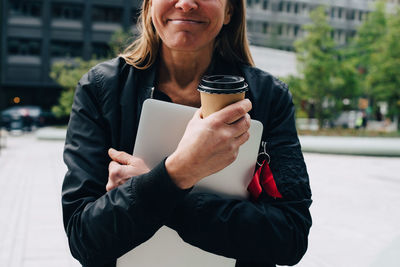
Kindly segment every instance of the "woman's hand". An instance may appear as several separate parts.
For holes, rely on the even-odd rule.
[[[219,111],[212,114],[203,120],[201,117],[201,110],[197,111],[189,123],[183,136],[175,152],[168,157],[166,161],[166,168],[171,178],[177,186],[183,189],[190,188],[203,178],[212,174],[224,168],[233,162],[237,158],[239,147],[249,139],[250,116],[246,113],[251,110],[252,106],[250,100],[246,99],[230,105]]]
[[[107,151],[109,155],[112,160],[109,165],[109,173],[108,182],[106,186],[106,190],[109,191],[115,188],[124,183],[129,179],[134,176],[138,176],[139,175],[144,174],[150,171],[149,169],[143,161],[143,160],[139,158],[122,151],[118,151],[112,148]]]

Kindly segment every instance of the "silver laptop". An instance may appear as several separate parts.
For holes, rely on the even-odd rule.
[[[148,99],[144,102],[133,154],[143,159],[150,169],[154,167],[162,160],[174,152],[178,145],[185,131],[187,125],[197,109],[191,107],[152,99]],[[240,147],[237,159],[226,168],[216,173],[201,180],[195,187],[193,192],[204,191],[209,191],[224,196],[230,196],[243,199],[248,197],[247,187],[252,178],[254,171],[260,144],[263,126],[261,122],[252,119],[249,131],[251,136],[248,141]]]
[[[153,168],[163,159],[174,152],[185,131],[187,124],[194,115],[196,108],[176,104],[152,99],[144,101],[133,154],[143,159],[149,168]],[[130,267],[134,266],[147,267],[201,267],[206,266],[231,267],[235,266],[235,260],[207,252],[185,243],[174,230],[164,226],[150,239],[124,255],[117,260],[117,267]],[[229,166],[217,173],[202,179],[191,192],[212,192],[224,196],[242,199],[248,198],[247,187],[252,178],[257,158],[263,127],[259,121],[251,120],[250,137],[248,141],[240,147],[237,159]]]

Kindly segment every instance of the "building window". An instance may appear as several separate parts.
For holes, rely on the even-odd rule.
[[[342,18],[343,9],[342,8],[338,8],[338,18]]]
[[[283,33],[283,25],[281,24],[280,23],[277,27],[277,32],[279,36],[280,34],[280,37]]]
[[[52,14],[53,18],[60,19],[74,20],[78,20],[82,19],[83,15],[83,6],[79,4],[64,3],[60,3],[56,2],[58,3],[53,3],[52,8]]]
[[[358,17],[357,17],[359,21],[362,21],[363,12],[360,10],[358,12]]]
[[[286,12],[289,13],[290,13],[291,9],[291,4],[292,3],[288,2],[286,4]]]
[[[80,42],[60,41],[52,41],[51,44],[50,52],[52,57],[82,57],[82,53],[83,49],[82,48],[83,44]]]
[[[8,39],[8,54],[10,55],[14,55],[39,56],[41,53],[41,41],[39,40],[23,38],[12,38]]]
[[[247,7],[251,7],[252,5],[252,0],[247,0]]]
[[[10,3],[10,7],[9,12],[10,16],[14,16],[35,17],[41,17],[42,11],[42,1],[33,1],[35,0],[29,1],[30,0],[22,1],[16,1],[10,0],[9,5]]]
[[[281,12],[283,11],[283,5],[284,5],[283,1],[280,1],[278,7],[278,11]]]
[[[299,25],[295,25],[294,28],[294,36],[298,37],[297,36],[299,35],[300,27]]]
[[[109,7],[101,6],[94,6],[92,12],[92,17],[93,21],[98,22],[121,23],[122,21],[122,8]]]
[[[268,9],[269,1],[268,0],[264,0],[263,3],[263,9],[266,10]]]
[[[302,7],[302,11],[303,13],[307,13],[307,4],[303,3]]]
[[[355,10],[347,10],[346,15],[347,20],[354,20],[355,18]]]
[[[335,7],[331,7],[330,12],[330,17],[333,19],[335,16]]]
[[[267,22],[264,22],[262,25],[262,31],[265,35],[266,34],[269,32],[268,27],[269,26]]]
[[[295,14],[299,13],[299,4],[297,3],[295,3],[294,8],[294,12]]]

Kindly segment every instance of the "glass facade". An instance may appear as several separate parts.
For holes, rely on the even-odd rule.
[[[122,21],[122,15],[123,11],[122,8],[105,6],[94,6],[92,10],[92,20],[95,22],[102,22],[121,23]]]
[[[41,41],[36,39],[20,38],[9,38],[7,42],[7,50],[9,55],[20,55],[39,56],[41,53]]]
[[[108,45],[112,35],[116,30],[121,28],[134,34],[136,33],[135,25],[138,15],[141,0],[120,0],[116,1],[98,0],[0,0],[1,33],[0,58],[0,110],[11,103],[8,96],[13,94],[13,90],[18,87],[24,96],[23,102],[27,104],[43,105],[49,107],[54,104],[57,99],[60,88],[49,75],[52,68],[51,64],[60,60],[68,60],[75,57],[80,57],[86,60],[93,58],[109,58],[113,56]],[[24,78],[20,79],[22,73]]]
[[[53,40],[55,41],[51,41],[50,49],[50,53],[52,57],[67,57],[65,58],[74,57],[82,57],[83,55],[82,50],[83,52],[83,43],[81,42],[67,41]]]
[[[42,1],[34,0],[26,0],[22,1],[10,0],[9,3],[9,15],[12,16],[34,17],[41,17],[42,13]]]
[[[52,4],[52,18],[58,19],[75,20],[81,20],[83,16],[83,5],[80,4],[64,3],[57,2]]]
[[[310,22],[309,15],[310,11],[320,5],[325,5],[326,9],[326,13],[334,30],[333,34],[336,41],[340,44],[344,44],[349,41],[358,27],[366,18],[372,7],[370,0],[358,0],[342,2],[332,2],[317,0],[302,0],[298,1],[290,0],[246,0],[247,6],[247,22],[250,41],[252,44],[287,50],[293,50],[293,42],[304,34],[302,26]],[[400,0],[392,0],[392,2],[396,2]]]

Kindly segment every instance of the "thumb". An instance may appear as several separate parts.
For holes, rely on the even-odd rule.
[[[112,148],[111,147],[108,151],[108,154],[112,160],[124,165],[129,165],[131,161],[132,156],[127,153],[123,151],[118,151]]]

